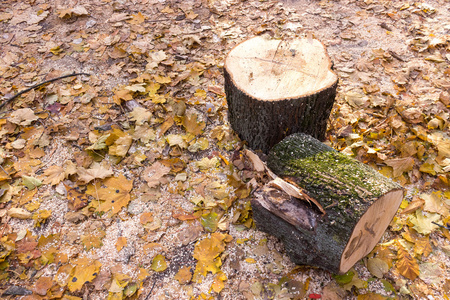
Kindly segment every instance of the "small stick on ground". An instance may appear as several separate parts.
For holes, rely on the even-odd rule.
[[[47,80],[38,84],[32,86],[18,93],[5,101],[1,104],[0,105],[0,109],[1,109],[6,105],[8,104],[21,95],[32,90],[41,86],[47,83],[53,82],[57,80],[75,76],[79,75],[83,75],[90,76],[90,74],[84,73],[74,73],[70,74],[62,76]]]

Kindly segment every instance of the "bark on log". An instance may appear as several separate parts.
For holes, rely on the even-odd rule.
[[[255,193],[255,197],[252,201],[253,215],[257,228],[278,237],[284,244],[287,252],[294,263],[317,266],[335,273],[345,273],[359,260],[368,254],[378,242],[395,214],[403,198],[403,191],[400,186],[371,168],[358,161],[338,152],[306,134],[293,134],[275,146],[269,153],[268,166],[273,172],[282,178],[293,182],[302,188],[324,208],[326,214],[321,213],[316,207],[298,199],[291,197],[272,186],[266,186]]]
[[[324,139],[328,119],[335,99],[337,84],[337,76],[331,69],[332,63],[323,44],[315,39],[300,39],[289,41],[274,40],[259,36],[250,39],[236,46],[227,56],[224,66],[225,89],[229,115],[228,116],[231,126],[241,139],[247,141],[249,146],[253,149],[259,149],[266,153],[277,143],[290,134],[298,132],[304,132],[320,140]]]

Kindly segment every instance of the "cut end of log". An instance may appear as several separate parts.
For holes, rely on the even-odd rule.
[[[289,41],[268,39],[262,36],[258,36],[236,46],[228,55],[225,62],[225,67],[237,88],[254,98],[265,101],[272,101],[305,97],[331,87],[337,82],[337,76],[331,69],[332,64],[324,46],[321,42],[315,39],[300,39]]]
[[[370,253],[375,246],[379,241],[395,214],[403,198],[403,190],[399,189],[400,190],[393,190],[387,193],[374,202],[367,210],[356,225],[353,231],[348,243],[343,252],[340,265],[340,274],[345,273],[358,261]]]

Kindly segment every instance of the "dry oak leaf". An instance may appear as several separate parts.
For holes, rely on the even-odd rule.
[[[64,180],[66,175],[65,171],[62,167],[54,165],[48,168],[44,171],[44,175],[45,177],[43,181],[44,184],[48,184],[55,185],[59,184],[62,180]]]
[[[419,274],[419,266],[417,262],[408,252],[403,246],[399,245],[398,250],[398,260],[395,266],[399,273],[403,276],[411,280],[414,280]]]
[[[12,123],[23,126],[25,126],[29,125],[34,121],[38,119],[38,116],[35,115],[32,109],[28,108],[23,108],[17,110],[12,113],[8,120]]]
[[[126,207],[131,199],[129,193],[133,186],[133,180],[128,180],[122,174],[117,177],[110,178],[106,179],[103,183],[105,187],[99,188],[97,194],[100,200],[106,201],[99,206],[99,210],[106,212],[110,210],[113,215],[117,213],[123,208],[121,207]]]
[[[83,257],[70,262],[76,264],[75,269],[68,283],[68,287],[71,292],[77,291],[81,289],[85,283],[90,282],[96,277],[99,272],[100,268],[102,264],[96,260],[93,261],[85,257]]]
[[[166,166],[159,162],[155,162],[152,166],[146,168],[143,173],[143,178],[147,183],[150,188],[154,187],[160,184],[162,178],[170,172],[171,168],[168,166]]]
[[[195,246],[193,257],[198,260],[194,274],[194,281],[198,282],[201,280],[200,275],[206,276],[209,271],[215,274],[220,271],[220,267],[222,264],[221,260],[219,256],[225,249],[225,242],[229,242],[233,239],[229,234],[216,233],[211,234],[210,238],[206,238],[198,242]]]
[[[90,169],[80,168],[77,169],[77,173],[79,177],[79,181],[80,180],[85,183],[89,183],[91,181],[95,179],[103,179],[107,177],[110,177],[113,173],[114,172],[110,169],[106,169],[101,165],[97,163],[94,163]]]

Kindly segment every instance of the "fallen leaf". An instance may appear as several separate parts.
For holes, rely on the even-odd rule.
[[[29,108],[22,108],[14,111],[8,119],[10,122],[18,125],[25,126],[29,125],[34,121],[38,119],[38,116],[35,115],[33,110]]]
[[[103,244],[102,245],[102,240],[105,236],[107,234],[103,231],[101,230],[95,233],[89,233],[89,232],[85,235],[81,235],[80,239],[82,243],[85,247],[86,251],[88,251],[93,248],[100,248]]]
[[[184,116],[183,121],[183,125],[188,133],[190,133],[196,136],[197,135],[201,134],[206,125],[205,122],[197,122],[197,116],[196,114],[192,114],[188,116]]]
[[[147,183],[150,188],[154,187],[160,184],[162,178],[170,172],[171,168],[168,166],[166,166],[159,162],[155,162],[152,166],[146,168],[143,172],[143,178]]]
[[[29,219],[32,217],[32,213],[22,208],[10,208],[8,211],[8,215],[13,218],[24,219]]]
[[[228,242],[232,240],[231,236],[227,234],[217,233],[218,232],[211,234],[210,238],[206,238],[198,242],[195,246],[193,257],[198,260],[196,266],[194,273],[194,281],[198,282],[200,279],[199,275],[205,276],[209,272],[215,274],[220,271],[220,267],[222,264],[221,260],[219,256],[225,249],[225,242]]]
[[[176,280],[181,284],[187,284],[191,281],[192,277],[191,268],[186,266],[182,266],[177,273],[174,278]]]
[[[46,295],[48,290],[52,287],[53,283],[53,281],[51,277],[46,276],[42,276],[36,281],[33,287],[34,292],[39,295],[44,296]]]
[[[107,169],[105,168],[101,165],[97,163],[94,163],[90,169],[86,169],[81,167],[77,169],[77,173],[79,177],[79,181],[80,180],[85,183],[89,183],[91,181],[95,179],[103,179],[112,175],[113,173],[111,169]]]
[[[415,164],[414,159],[410,157],[409,157],[404,158],[390,159],[384,161],[387,165],[393,168],[393,178],[398,177],[404,173],[409,171],[413,168]]]
[[[99,188],[97,194],[99,199],[105,201],[99,206],[98,210],[106,212],[110,210],[112,214],[116,214],[124,207],[126,207],[131,199],[129,193],[133,186],[133,180],[128,180],[122,174],[117,177],[107,178],[103,183],[106,187]]]
[[[27,187],[30,190],[34,189],[42,185],[42,183],[39,179],[32,177],[24,175],[22,177],[22,181],[23,185]]]
[[[417,262],[408,252],[403,246],[399,245],[398,246],[398,260],[395,265],[395,267],[401,275],[411,280],[414,280],[419,274],[419,266]]]
[[[117,240],[115,246],[117,250],[118,251],[119,251],[124,248],[127,244],[127,238],[123,236],[119,236]]]
[[[64,180],[66,175],[65,171],[62,167],[54,165],[48,168],[44,171],[44,175],[45,177],[43,181],[44,184],[48,184],[55,185],[59,184],[62,180]]]
[[[215,291],[213,292],[219,293],[223,290],[225,286],[224,281],[227,280],[227,276],[222,272],[218,272],[220,273],[216,274],[215,278],[211,286],[211,288]]]
[[[161,272],[167,269],[167,264],[163,255],[159,254],[154,257],[154,258],[151,265],[151,269],[155,271],[156,272]]]
[[[415,214],[414,215],[410,217],[410,221],[414,226],[413,228],[418,232],[422,234],[429,234],[435,229],[439,227],[431,222],[436,222],[440,220],[441,216],[439,214],[435,213],[425,213],[421,211],[423,210],[416,210]]]
[[[74,260],[74,262],[76,265],[73,273],[70,278],[67,286],[70,291],[73,292],[81,290],[84,284],[90,282],[97,276],[99,271],[102,264],[96,260],[91,260],[85,257]]]
[[[201,223],[206,230],[210,232],[214,232],[217,230],[218,224],[220,218],[217,213],[216,213],[212,211],[213,212],[211,212],[207,214],[203,214],[200,219]]]
[[[86,194],[81,192],[76,188],[73,188],[65,184],[63,185],[65,186],[67,193],[67,197],[69,204],[69,208],[72,210],[78,210],[84,207],[88,204],[88,198]]]
[[[137,125],[143,125],[144,123],[149,121],[152,115],[151,112],[146,109],[142,107],[138,106],[139,107],[134,107],[132,111],[129,114],[131,118],[131,120],[136,122]]]
[[[438,213],[443,216],[447,216],[449,213],[449,211],[445,204],[441,198],[439,192],[433,192],[430,194],[420,194],[419,197],[425,201],[423,208],[423,210],[429,212],[434,213]]]
[[[388,264],[383,260],[379,258],[375,257],[376,258],[372,258],[368,259],[367,263],[367,267],[370,273],[371,273],[378,278],[383,278],[384,274],[388,272],[389,268]]]

